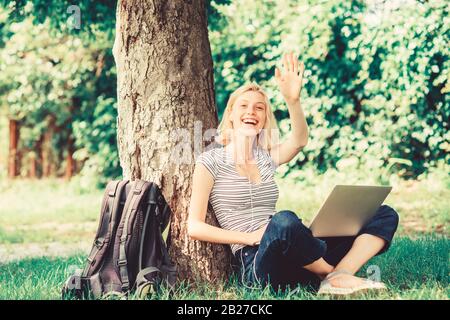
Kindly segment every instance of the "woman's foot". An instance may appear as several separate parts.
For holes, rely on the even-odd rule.
[[[351,295],[355,293],[360,293],[365,292],[371,290],[383,290],[387,288],[382,282],[376,282],[358,277],[355,276],[350,273],[343,270],[339,270],[331,273],[322,281],[319,289],[318,294],[335,295],[340,296],[347,295]]]
[[[330,277],[326,277],[326,278],[333,287],[343,288],[347,288],[356,287],[361,285],[364,283],[364,279],[361,278],[350,274],[344,273],[337,273]]]

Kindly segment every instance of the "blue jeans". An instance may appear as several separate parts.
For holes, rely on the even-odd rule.
[[[397,212],[387,205],[382,205],[371,220],[367,222],[356,236],[344,237],[315,238],[310,230],[303,224],[301,219],[294,213],[290,211],[281,211],[273,216],[258,246],[247,246],[236,252],[236,257],[240,266],[241,281],[244,285],[254,287],[270,285],[275,289],[279,288],[284,289],[288,286],[295,287],[299,284],[317,288],[321,280],[315,274],[302,267],[322,258],[335,267],[351,248],[356,237],[361,234],[371,234],[386,240],[386,244],[378,254],[385,252],[389,247],[398,225],[399,219]]]

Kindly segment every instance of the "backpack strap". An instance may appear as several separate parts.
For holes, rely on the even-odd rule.
[[[124,223],[119,245],[119,258],[117,264],[119,268],[123,291],[128,291],[130,286],[127,267],[126,247],[126,243],[128,236],[128,225],[130,217],[135,214],[146,191],[148,189],[149,183],[141,180],[136,180],[133,184],[131,191],[131,196],[128,196],[125,206],[123,220],[124,218]]]
[[[136,294],[139,299],[145,299],[149,297],[153,293],[156,291],[159,285],[160,276],[156,276],[151,279],[147,279],[146,276],[153,273],[161,274],[161,270],[156,267],[148,267],[141,270],[136,277],[135,288],[136,286]]]
[[[162,271],[158,268],[153,266],[149,267],[148,267],[141,270],[136,277],[136,285],[139,286],[140,284],[145,282],[148,281],[145,277],[146,276],[149,274],[156,272],[160,272]]]
[[[87,259],[87,262],[83,271],[82,277],[87,277],[89,273],[91,266],[96,262],[95,259],[99,251],[100,251],[109,235],[110,229],[110,222],[113,211],[116,208],[114,199],[115,201],[121,197],[116,195],[118,190],[119,184],[123,185],[123,181],[110,181],[107,185],[103,199],[101,210],[101,221],[99,221],[99,226],[97,231],[95,240],[90,253]]]
[[[161,270],[163,274],[166,279],[170,289],[173,289],[176,281],[177,267],[175,264],[170,261],[170,257],[161,232],[159,232],[159,236],[162,243],[161,247],[163,260],[161,266]]]
[[[161,230],[165,230],[169,222],[171,214],[171,210],[164,197],[158,185],[152,182],[152,186],[149,191],[148,204],[157,204],[156,211],[156,215],[161,226]]]
[[[170,221],[170,217],[172,213],[170,207],[164,197],[158,185],[153,183],[150,192],[149,203],[156,203],[156,207],[155,210],[157,218],[158,223],[158,232],[157,232],[161,249],[162,257],[162,261],[160,266],[160,270],[168,285],[170,289],[173,289],[176,281],[176,277],[177,269],[176,265],[171,262],[167,247],[162,235],[163,232],[167,227]]]
[[[148,220],[150,219],[152,208],[156,207],[156,203],[148,202],[145,217],[143,224],[143,227],[140,239],[140,246],[139,250],[138,265],[140,269],[143,265],[142,261],[143,249],[144,244],[144,240],[146,236],[146,232],[148,224]],[[152,191],[152,185],[150,185],[150,194]]]
[[[160,267],[159,265],[160,270],[167,282],[172,289],[175,284],[177,268],[176,265],[171,262],[169,254],[167,250],[166,243],[161,235],[168,225],[170,221],[171,211],[170,207],[164,197],[158,185],[152,182],[152,186],[149,192],[149,207],[156,204],[155,212],[158,223],[158,230],[157,234],[161,249],[162,259]],[[143,243],[143,239],[141,239],[141,243]],[[139,265],[142,265],[141,260]]]
[[[158,290],[161,281],[164,280],[172,294],[174,288],[176,268],[174,265],[167,265],[163,262],[160,268],[153,266],[145,268],[140,271],[136,277],[135,285],[137,294],[140,299],[144,299],[148,296],[149,290]],[[153,273],[159,274],[151,279],[146,278],[149,275]]]

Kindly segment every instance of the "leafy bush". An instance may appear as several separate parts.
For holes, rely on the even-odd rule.
[[[284,52],[294,50],[306,66],[302,103],[310,129],[309,145],[281,172],[285,175],[299,175],[297,168],[325,173],[329,168],[339,172],[354,171],[378,173],[378,181],[387,182],[391,177],[416,178],[442,163],[449,165],[450,144],[449,121],[450,117],[449,88],[448,6],[445,0],[425,1],[325,1],[270,0],[252,1],[211,0],[207,5],[209,33],[215,71],[215,91],[220,118],[231,91],[246,82],[255,81],[264,86],[272,99],[275,114],[283,136],[290,130],[289,114],[273,79],[275,66]],[[116,71],[111,53],[114,19],[108,4],[95,4],[82,0],[79,5],[90,12],[82,30],[68,32],[64,15],[45,20],[50,6],[44,1],[36,0],[31,2],[15,2],[16,11],[4,1],[0,1],[4,8],[0,10],[0,110],[2,114],[21,121],[21,148],[31,155],[39,145],[43,134],[49,130],[50,124],[56,128],[51,143],[60,165],[64,165],[68,138],[74,136],[75,158],[83,165],[81,173],[84,180],[102,184],[107,180],[121,175],[116,144]],[[63,5],[52,1],[52,9],[63,13]],[[43,23],[36,26],[32,21]]]
[[[20,122],[20,148],[23,155],[22,163],[27,165],[31,156],[39,158],[40,153],[47,152],[56,169],[56,175],[64,175],[66,155],[69,150],[69,142],[73,141],[74,157],[83,176],[91,176],[90,181],[95,185],[104,185],[107,179],[121,177],[121,170],[119,165],[116,138],[116,118],[117,114],[116,95],[116,73],[111,50],[112,42],[106,33],[97,32],[95,40],[52,30],[48,20],[38,25],[33,25],[31,17],[19,22],[4,21],[9,32],[3,32],[4,46],[0,51],[0,109],[2,115]],[[47,133],[51,133],[50,142],[45,139]],[[0,23],[6,18],[0,14]]]
[[[449,50],[448,46],[449,24],[445,23],[448,11],[445,1],[422,2],[416,1],[399,2],[333,1],[324,2],[283,0],[279,1],[258,1],[245,0],[228,4],[212,3],[221,16],[219,21],[212,25],[210,35],[213,57],[215,62],[217,102],[221,114],[231,91],[247,81],[255,81],[263,85],[272,96],[275,114],[279,121],[281,131],[285,134],[290,128],[288,112],[273,80],[274,68],[283,52],[294,50],[306,66],[302,103],[310,129],[309,145],[290,164],[286,174],[293,173],[294,169],[312,167],[322,173],[331,168],[340,170],[344,167],[365,171],[385,169],[407,178],[416,177],[436,165],[439,160],[449,161],[449,127],[450,111],[448,98]]]

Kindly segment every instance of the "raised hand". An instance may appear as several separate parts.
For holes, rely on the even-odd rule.
[[[299,62],[297,57],[291,52],[283,55],[282,59],[283,71],[281,71],[276,66],[275,71],[275,79],[283,97],[288,104],[292,104],[300,99],[300,92],[302,87],[302,83],[304,70],[304,66],[303,62]]]

